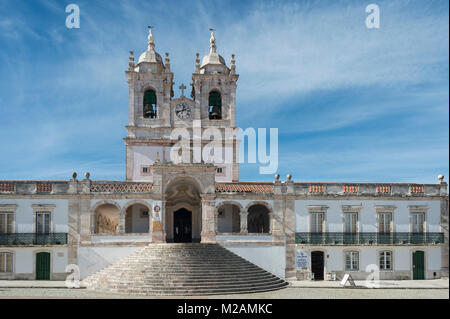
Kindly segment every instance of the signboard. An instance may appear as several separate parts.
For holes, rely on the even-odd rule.
[[[153,204],[153,212],[152,217],[153,221],[161,221],[161,201],[154,201]]]
[[[296,267],[299,268],[307,268],[308,266],[308,255],[306,252],[299,250],[297,251],[296,252]]]
[[[340,284],[344,286],[345,286],[348,281],[352,287],[356,287],[355,283],[353,279],[350,274],[345,274]]]

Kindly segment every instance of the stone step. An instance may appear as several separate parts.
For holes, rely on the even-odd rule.
[[[223,247],[217,244],[151,244],[86,278],[83,282],[88,288],[93,290],[114,292],[143,295],[194,295],[266,291],[283,288],[287,285],[285,281],[253,264]]]

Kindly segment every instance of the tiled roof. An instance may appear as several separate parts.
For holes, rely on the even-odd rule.
[[[242,193],[272,193],[273,191],[273,184],[251,183],[221,183],[219,184],[215,184],[215,188],[216,192]]]

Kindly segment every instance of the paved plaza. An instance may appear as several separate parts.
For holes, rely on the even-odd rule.
[[[327,281],[317,282],[305,281],[293,283],[288,287],[281,290],[259,293],[220,295],[179,297],[184,299],[188,298],[195,299],[240,299],[244,298],[253,299],[298,299],[449,299],[449,280],[441,279],[437,280],[409,281],[383,281],[381,287],[376,289],[362,288],[340,287],[338,282],[331,282]],[[64,281],[0,281],[0,299],[8,298],[85,298],[90,299],[97,298],[118,299],[131,298],[159,298],[164,299],[177,297],[151,296],[147,297],[96,292],[85,289],[67,289]],[[363,283],[356,281],[357,286]]]

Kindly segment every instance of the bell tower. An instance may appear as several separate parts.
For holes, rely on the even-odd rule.
[[[238,181],[238,141],[234,135],[228,136],[230,131],[236,128],[235,110],[236,106],[236,84],[238,77],[235,71],[235,62],[233,54],[229,67],[217,52],[214,30],[211,30],[210,47],[209,53],[203,57],[201,65],[198,52],[192,77],[192,85],[191,99],[185,96],[186,85],[180,84],[181,96],[173,99],[173,74],[170,70],[170,60],[167,52],[163,63],[161,56],[156,52],[152,28],[149,27],[147,50],[141,54],[136,65],[133,52],[130,52],[129,67],[126,73],[129,90],[129,122],[127,126],[127,136],[124,140],[126,148],[126,180],[153,182],[154,164],[170,165],[174,170],[174,165],[198,166],[214,164],[216,170],[214,179],[219,182],[227,182]],[[171,154],[179,140],[175,136],[178,128],[188,133],[188,137],[183,136],[184,140],[188,139],[189,163],[172,161]],[[213,156],[198,156],[211,141],[208,129],[216,128],[215,133],[220,132],[222,156],[212,153]],[[198,136],[199,128],[202,138],[200,145],[194,135]],[[214,150],[219,146],[215,145]]]
[[[211,33],[210,40],[209,53],[203,57],[201,64],[200,63],[199,54],[196,55],[195,69],[192,75],[192,89],[191,96],[195,102],[195,108],[199,114],[202,130],[213,127],[221,130],[224,141],[224,152],[228,150],[233,152],[233,163],[213,163],[217,166],[216,181],[238,181],[239,177],[237,158],[238,160],[238,141],[234,138],[227,139],[225,132],[226,128],[236,129],[236,89],[239,76],[236,72],[235,58],[234,54],[231,56],[230,67],[227,66],[223,57],[217,53],[217,47],[214,29],[210,29]]]
[[[171,128],[170,115],[170,102],[173,95],[173,74],[170,70],[170,62],[168,53],[166,53],[164,64],[161,57],[155,50],[155,44],[151,25],[149,27],[147,50],[141,54],[137,64],[135,64],[133,51],[130,51],[129,64],[129,69],[125,72],[129,89],[129,122],[126,126],[128,136],[124,139],[126,148],[126,180],[141,180],[146,181],[151,180],[151,172],[149,167],[157,160],[165,156],[163,138]]]

